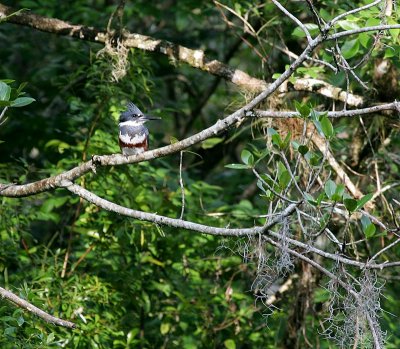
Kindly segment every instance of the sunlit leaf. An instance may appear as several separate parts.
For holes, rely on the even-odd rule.
[[[30,104],[35,101],[35,99],[30,97],[20,97],[12,101],[10,106],[13,107],[21,107],[26,106]]]

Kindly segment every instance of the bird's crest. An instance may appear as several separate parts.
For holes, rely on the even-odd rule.
[[[129,114],[138,115],[143,115],[143,114],[137,106],[131,102],[130,101],[127,105],[127,111]]]

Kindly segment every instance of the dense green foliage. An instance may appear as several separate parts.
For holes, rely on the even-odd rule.
[[[4,301],[0,302],[0,344],[2,348],[239,348],[263,348],[290,347],[293,336],[289,327],[296,322],[298,297],[308,296],[312,304],[299,320],[297,345],[324,348],[335,346],[317,332],[323,332],[328,297],[323,277],[317,274],[312,291],[302,293],[294,287],[277,299],[274,314],[250,290],[256,276],[257,265],[252,259],[251,243],[245,239],[225,239],[133,220],[101,209],[82,200],[62,188],[26,198],[0,198],[0,284],[53,315],[76,322],[80,328],[69,330],[50,325]],[[119,114],[130,99],[148,113],[162,117],[162,122],[151,124],[151,149],[168,144],[193,134],[210,125],[251,98],[209,74],[158,55],[130,49],[125,75],[116,82],[111,79],[121,61],[98,45],[1,22],[0,78],[13,89],[12,100],[32,96],[35,103],[7,110],[7,122],[0,126],[0,177],[2,182],[26,183],[65,171],[97,154],[119,153],[117,138]],[[286,131],[292,126],[260,122],[244,124],[184,152],[182,177],[185,189],[184,219],[213,226],[248,227],[265,222],[263,218],[274,195],[257,185],[251,170],[256,160],[265,181],[281,194],[292,181],[283,163],[276,156],[279,152],[301,154],[312,167],[322,163],[323,154],[301,143],[301,136]],[[270,3],[256,5],[247,1],[231,1],[224,3],[239,14],[248,13],[248,20],[259,33],[256,37],[244,35],[247,45],[235,33],[242,35],[239,20],[222,7],[210,2],[184,1],[174,2],[135,1],[126,3],[124,19],[126,29],[194,48],[207,49],[208,55],[271,82],[291,61],[274,48],[284,38],[292,51],[300,53],[304,35]],[[181,215],[180,153],[168,157],[126,166],[105,167],[78,179],[77,183],[107,200],[131,208],[176,218]],[[347,150],[354,139],[348,130],[359,126],[349,120],[331,123],[326,116],[313,113],[309,106],[331,107],[332,102],[321,97],[289,92],[286,99],[275,103],[298,109],[306,119],[311,112],[310,123],[329,140],[338,157],[358,172],[369,173],[372,159],[382,165],[382,185],[399,180],[398,160],[384,162],[399,149],[400,139],[393,123],[377,118],[366,121],[366,139],[362,128],[354,136],[364,140],[356,163]],[[21,0],[13,2],[12,6],[31,9],[35,13],[104,29],[117,4],[112,1],[72,1],[58,2]],[[326,184],[307,198],[310,205],[318,206],[322,200],[343,203],[349,212],[358,211],[372,196],[354,201],[328,174]],[[392,30],[372,54],[371,61],[359,70],[360,78],[369,82],[374,73],[374,61],[391,57],[394,68],[399,66],[398,31]],[[388,234],[365,218],[352,226],[355,241],[364,236],[371,239],[357,251],[365,258]],[[346,89],[346,75],[342,72],[335,74],[324,66],[312,65],[298,69],[292,79],[303,77],[319,78]],[[342,44],[342,54],[349,61],[367,54],[373,38],[363,34]],[[339,28],[346,29],[376,24],[377,8],[341,20]],[[391,283],[389,276],[382,307],[399,316],[396,283]],[[384,313],[383,328],[389,332],[388,348],[398,347],[400,334],[394,316]],[[358,2],[346,2],[340,10],[334,1],[326,1],[320,15],[328,21],[336,13],[353,8]],[[294,283],[303,278],[304,266],[296,264],[280,267],[286,270],[279,277],[295,274]],[[306,17],[305,23],[314,22],[306,6],[293,5],[293,14]],[[364,177],[359,182],[364,193],[375,192],[375,181]],[[378,216],[387,218],[392,214],[383,203],[378,203]],[[223,20],[220,10],[238,27],[230,28]],[[321,49],[321,58],[333,64],[332,57]],[[360,84],[352,80],[353,91],[361,93]],[[388,259],[398,257],[400,250],[392,250]],[[388,191],[387,201],[396,196],[396,191]],[[388,147],[380,147],[382,139],[389,139]],[[20,91],[16,90],[24,81],[29,83]],[[268,247],[267,253],[275,254],[273,247]],[[333,222],[331,230],[340,231]],[[371,91],[370,100],[378,97]]]

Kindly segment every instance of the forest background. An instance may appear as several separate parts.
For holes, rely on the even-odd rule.
[[[399,10],[395,1],[189,1],[39,1],[5,1],[0,4],[0,196],[0,293],[0,343],[3,348],[334,348],[396,348],[400,347],[398,269],[400,265],[399,126]],[[163,118],[150,124],[150,152],[137,157],[118,156],[118,117],[130,100],[146,113]],[[14,307],[22,298],[48,314],[33,315],[26,304]]]

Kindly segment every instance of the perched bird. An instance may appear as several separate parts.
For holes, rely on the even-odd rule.
[[[127,110],[121,113],[119,121],[119,145],[124,156],[139,154],[148,150],[149,140],[149,130],[143,125],[150,120],[157,120],[161,118],[144,115],[137,106],[130,102],[127,106]]]

